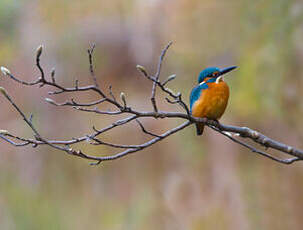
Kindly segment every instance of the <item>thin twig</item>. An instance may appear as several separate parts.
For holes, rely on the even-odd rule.
[[[43,69],[40,64],[40,58],[42,53],[43,47],[44,46],[40,45],[37,50],[36,53],[36,66],[37,66],[39,70],[41,75],[40,76],[41,85],[39,86],[41,87],[43,86],[45,81],[46,81],[45,78]]]
[[[169,42],[165,48],[163,49],[159,58],[158,66],[157,71],[154,77],[154,80],[152,88],[151,101],[155,112],[158,112],[158,108],[157,107],[155,98],[156,88],[157,83],[155,83],[159,81],[159,79],[161,71],[162,63],[164,59],[164,57],[167,51],[172,44],[172,42]]]
[[[136,120],[136,121],[139,125],[142,131],[147,134],[155,137],[160,137],[160,136],[150,132],[146,130],[142,123],[137,119]]]
[[[89,57],[89,65],[90,73],[96,87],[99,88],[99,86],[94,72],[93,63],[93,53],[95,48],[95,44],[93,44],[90,49],[87,50]]]

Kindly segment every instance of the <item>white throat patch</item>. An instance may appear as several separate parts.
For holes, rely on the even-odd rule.
[[[217,78],[215,83],[218,84],[222,79],[223,81],[223,77],[221,76]]]
[[[207,82],[203,81],[198,85],[202,85],[206,83]]]

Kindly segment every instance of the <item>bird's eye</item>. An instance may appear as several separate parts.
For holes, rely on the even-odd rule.
[[[217,72],[215,72],[213,73],[213,77],[217,77],[219,74],[218,70]]]

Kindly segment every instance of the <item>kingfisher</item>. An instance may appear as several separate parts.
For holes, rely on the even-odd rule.
[[[225,111],[228,102],[229,96],[229,89],[228,85],[224,82],[223,75],[237,68],[237,66],[233,66],[221,69],[217,67],[209,67],[200,72],[198,79],[198,85],[192,89],[190,96],[190,111],[193,117],[206,118],[218,121],[221,117]],[[197,135],[203,135],[204,125],[200,123],[196,125]]]

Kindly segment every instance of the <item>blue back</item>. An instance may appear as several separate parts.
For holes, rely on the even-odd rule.
[[[219,71],[220,73],[220,69],[217,67],[209,67],[200,72],[198,79],[198,83],[199,83],[203,82],[206,77],[212,77],[212,75],[213,73]]]
[[[214,83],[216,80],[216,78],[212,78],[208,80],[205,83],[201,84],[200,84],[192,89],[190,96],[190,112],[192,112],[192,107],[196,100],[197,101],[200,97],[201,95],[203,90],[207,89],[208,87],[207,83]]]

